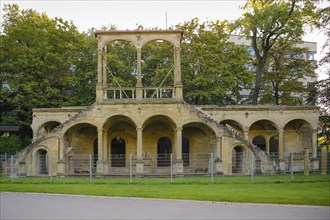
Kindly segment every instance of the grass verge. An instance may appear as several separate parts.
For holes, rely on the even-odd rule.
[[[214,177],[214,183],[211,183],[209,177],[179,178],[174,179],[172,184],[168,178],[143,178],[133,179],[132,184],[128,178],[112,178],[98,179],[94,178],[90,184],[88,178],[53,178],[52,184],[48,178],[16,178],[13,183],[10,178],[0,178],[0,191],[15,192],[33,192],[48,193],[71,194],[88,195],[109,196],[132,197],[155,198],[191,200],[254,203],[313,205],[330,206],[330,175],[313,174],[309,176],[305,176],[302,174],[296,174],[292,183],[289,175],[271,176],[258,176],[254,177],[253,182],[249,176],[237,177]]]

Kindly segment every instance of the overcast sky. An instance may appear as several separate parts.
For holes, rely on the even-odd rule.
[[[196,17],[203,21],[208,20],[233,20],[239,17],[244,12],[238,8],[244,5],[245,0],[210,0],[206,1],[196,0],[156,0],[134,1],[122,0],[120,1],[110,0],[22,0],[18,1],[14,0],[1,0],[1,15],[4,4],[18,4],[21,9],[34,9],[40,13],[45,12],[50,18],[60,17],[68,21],[72,20],[74,24],[81,32],[93,27],[98,28],[112,24],[119,29],[135,29],[137,25],[141,25],[146,28],[153,27],[158,27],[163,29],[173,26]],[[319,60],[322,55],[320,54],[322,45],[324,44],[325,36],[321,33],[320,35],[317,31],[304,37],[305,41],[317,42],[318,46],[318,52],[315,59]],[[320,78],[325,78],[325,74],[319,71]]]

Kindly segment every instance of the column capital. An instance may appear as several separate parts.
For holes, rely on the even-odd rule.
[[[174,130],[177,131],[182,131],[183,129],[183,127],[179,126]]]
[[[136,130],[139,131],[143,131],[143,128],[141,127],[137,127]]]
[[[284,131],[284,128],[280,128],[277,130],[281,133],[285,132]]]
[[[98,133],[99,132],[103,132],[105,130],[102,128],[97,128]]]

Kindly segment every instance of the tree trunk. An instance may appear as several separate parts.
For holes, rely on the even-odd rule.
[[[256,73],[255,85],[253,90],[253,94],[252,105],[257,105],[258,103],[259,96],[260,92],[260,86],[262,78],[263,70],[264,69],[263,66],[257,66]]]

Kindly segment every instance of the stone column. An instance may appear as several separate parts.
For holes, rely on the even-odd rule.
[[[280,172],[284,172],[285,171],[285,167],[284,152],[284,137],[283,132],[284,134],[284,130],[285,129],[281,128],[279,130],[279,144],[278,142],[279,146],[279,166]]]
[[[305,177],[307,175],[308,177],[310,168],[309,166],[310,162],[309,164],[309,151],[306,147],[305,151],[304,160],[304,173]]]
[[[176,139],[175,137],[176,145],[175,143],[176,149],[175,148],[176,152],[175,169],[176,175],[179,176],[183,175],[183,168],[182,151],[182,132],[183,128],[181,127],[177,127],[176,130],[176,135],[175,133]]]
[[[245,127],[244,130],[244,137],[248,142],[249,140],[249,127]]]
[[[102,64],[103,58],[103,54],[102,47],[101,49],[99,45],[98,52],[98,75],[96,89],[96,100],[101,101],[103,98],[102,79],[103,81],[103,68]]]
[[[325,146],[323,146],[321,150],[321,174],[323,175],[327,175],[327,156],[328,152],[327,151],[327,147]]]
[[[59,139],[59,156],[58,160],[61,161],[64,159],[64,139],[65,138],[61,137]]]
[[[99,128],[97,129],[98,133],[98,155],[97,166],[96,175],[98,176],[102,176],[104,175],[104,171],[103,154],[103,136],[104,130],[101,128]]]
[[[312,152],[311,167],[313,171],[318,171],[320,167],[319,166],[319,159],[317,157],[317,129],[313,129],[312,138]]]
[[[103,54],[103,63],[102,61],[103,65],[103,83],[102,83],[104,99],[107,99],[107,48],[105,45],[102,52]]]
[[[313,129],[312,138],[312,156],[313,158],[317,158],[317,129]]]
[[[102,158],[104,166],[104,172],[105,174],[108,173],[108,135],[107,131],[103,131],[103,158]]]
[[[270,151],[270,140],[267,136],[266,141],[266,154],[269,155]]]
[[[143,94],[142,85],[142,76],[141,59],[141,52],[142,48],[141,47],[137,47],[137,75],[136,92],[136,98],[138,99],[142,99],[142,92]]]
[[[65,176],[65,168],[64,151],[65,144],[64,142],[64,138],[63,136],[59,138],[58,143],[59,147],[59,151],[57,165],[57,176]]]
[[[221,147],[222,138],[219,136],[216,137],[215,155],[215,162],[214,160],[215,166],[215,173],[216,175],[223,174],[222,163],[222,158],[221,160],[222,156]]]
[[[143,176],[143,170],[144,166],[142,152],[143,152],[142,139],[142,134],[143,130],[142,127],[137,127],[137,155],[136,168],[137,176]]]
[[[183,99],[183,95],[182,90],[183,86],[181,80],[181,64],[180,51],[180,47],[174,47],[174,80],[175,80],[174,84],[175,88],[175,98],[178,99]]]

